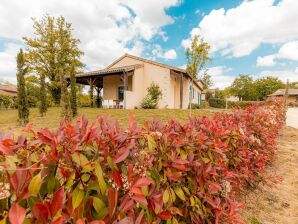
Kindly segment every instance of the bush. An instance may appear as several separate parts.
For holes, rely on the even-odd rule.
[[[201,108],[199,104],[195,103],[191,103],[191,108],[194,109],[200,109]],[[188,110],[190,107],[190,103],[188,106]]]
[[[65,120],[56,130],[42,129],[36,132],[28,127],[25,134],[15,138],[9,134],[0,134],[0,159],[3,165],[0,175],[1,187],[1,215],[7,214],[11,223],[23,223],[24,219],[29,223],[83,223],[87,222],[95,224],[118,223],[241,223],[237,216],[241,204],[234,197],[247,183],[254,184],[272,160],[276,150],[276,138],[284,121],[285,111],[282,100],[269,106],[253,107],[228,113],[217,113],[212,118],[200,117],[191,119],[183,125],[176,121],[172,120],[165,124],[157,120],[147,121],[142,128],[136,125],[132,117],[128,129],[121,128],[117,122],[101,117],[89,126],[86,117],[81,117],[75,125]]]
[[[11,96],[5,95],[0,94],[0,109],[8,109],[17,108],[17,104],[16,102],[17,98],[15,96]]]
[[[162,94],[162,93],[159,86],[156,84],[152,83],[147,89],[147,94],[143,100],[141,104],[141,107],[144,109],[155,109],[157,107],[158,101],[161,98]]]
[[[226,106],[226,101],[224,99],[214,98],[210,98],[208,102],[210,107],[219,108],[225,108]]]

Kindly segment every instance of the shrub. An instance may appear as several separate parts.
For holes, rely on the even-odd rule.
[[[246,183],[254,184],[266,169],[266,165],[272,161],[276,148],[276,138],[284,120],[285,112],[282,100],[269,106],[251,107],[229,113],[217,113],[211,118],[204,117],[191,119],[184,124],[172,120],[165,124],[157,120],[147,121],[142,128],[136,125],[131,117],[128,129],[121,128],[118,123],[105,117],[100,117],[90,125],[85,117],[80,118],[74,126],[66,120],[56,130],[42,129],[36,132],[28,126],[26,134],[15,138],[9,134],[0,134],[0,155],[4,172],[0,173],[1,188],[1,215],[7,217],[11,223],[21,223],[26,219],[32,223],[83,223],[87,222],[95,224],[114,223],[241,223],[237,216],[241,204],[236,200],[235,195]]]
[[[208,101],[210,107],[219,108],[225,108],[226,104],[226,101],[224,99],[214,98],[210,98]]]
[[[8,109],[15,108],[17,107],[16,100],[17,102],[17,98],[13,96],[11,96],[0,94],[0,110],[1,108]]]
[[[207,91],[205,97],[205,98],[207,101],[211,98],[213,98],[213,94],[211,92]]]
[[[194,109],[200,109],[201,108],[199,104],[195,103],[191,103],[191,108]],[[190,108],[190,104],[189,103],[188,110]]]
[[[151,84],[147,89],[147,94],[143,100],[141,104],[141,107],[144,109],[155,109],[157,107],[158,101],[161,97],[162,96],[162,92],[159,87],[158,84],[151,83]]]

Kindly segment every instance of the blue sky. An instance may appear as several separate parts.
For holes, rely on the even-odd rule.
[[[32,0],[21,1],[15,0],[2,0],[0,7],[0,79],[15,82],[15,56],[18,49],[23,46],[21,36],[33,36],[31,17],[39,18],[46,13],[55,16],[63,15],[74,27],[74,35],[81,40],[80,48],[86,53],[82,59],[86,66],[86,70],[98,69],[104,67],[126,52],[168,64],[180,67],[186,65],[185,49],[191,41],[194,35],[201,35],[212,47],[211,57],[212,61],[207,64],[208,71],[211,75],[216,87],[223,88],[229,85],[238,74],[249,74],[256,78],[271,75],[278,77],[283,80],[298,81],[298,0],[292,0],[212,0],[208,1],[198,0],[144,0],[140,1],[128,0],[91,0],[87,1],[79,0],[48,0],[44,1]]]

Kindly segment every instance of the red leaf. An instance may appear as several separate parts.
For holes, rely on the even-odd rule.
[[[115,183],[121,188],[123,188],[123,183],[120,172],[119,170],[114,169],[112,172],[112,176]]]
[[[76,222],[76,224],[85,224],[85,221],[82,219],[78,219]]]
[[[100,220],[97,220],[89,222],[89,224],[105,224],[105,222]]]
[[[108,194],[109,203],[108,208],[110,217],[112,217],[116,209],[118,198],[118,192],[111,188],[108,188],[107,192]]]
[[[150,179],[145,177],[144,177],[139,179],[134,183],[133,187],[141,187],[150,185],[150,184],[154,182]]]
[[[221,186],[219,184],[215,183],[211,183],[208,188],[208,190],[211,194],[215,194],[219,192],[221,190]]]
[[[61,188],[56,191],[52,199],[50,207],[51,215],[52,218],[56,215],[59,210],[62,209],[63,205],[64,193],[64,188],[61,187]]]
[[[13,224],[22,224],[24,222],[26,214],[26,210],[17,204],[14,204],[9,210],[9,215],[8,213],[10,223]]]
[[[49,213],[48,208],[44,205],[40,203],[35,204],[32,208],[32,215],[36,218],[38,222],[45,223],[47,223],[49,218]]]
[[[114,163],[119,163],[125,160],[128,156],[130,151],[130,147],[122,147],[116,154],[114,159],[113,160]]]
[[[138,195],[143,195],[143,193],[140,188],[136,187],[133,186],[130,191],[135,194]]]
[[[172,217],[172,215],[167,211],[163,211],[165,212],[162,212],[158,215],[161,219],[166,221],[167,220],[171,219]]]
[[[62,224],[64,221],[65,219],[62,215],[61,217],[57,219],[54,223],[55,224]]]
[[[141,195],[134,195],[133,194],[132,199],[139,203],[144,204],[142,205],[147,205],[148,203],[145,197]]]

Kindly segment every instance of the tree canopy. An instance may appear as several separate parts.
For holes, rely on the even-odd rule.
[[[38,75],[44,75],[49,82],[47,86],[56,105],[60,105],[61,92],[60,71],[62,71],[69,76],[71,70],[71,66],[74,65],[76,70],[80,69],[83,65],[79,58],[83,55],[83,52],[79,50],[78,46],[80,41],[72,36],[72,27],[70,23],[66,22],[65,18],[61,16],[57,18],[46,15],[40,20],[33,19],[34,25],[33,25],[35,37],[32,38],[24,37],[23,38],[27,47],[26,59],[30,67],[30,71]]]
[[[214,84],[212,79],[211,78],[211,77],[206,71],[202,76],[201,80],[202,78],[203,87],[204,89],[208,89],[209,88]]]
[[[282,81],[275,77],[265,77],[263,78],[257,79],[254,83],[256,90],[257,99],[259,100],[263,100],[267,97],[266,96],[273,93],[279,89],[285,88],[285,84]]]
[[[186,49],[187,65],[187,70],[188,74],[192,76],[195,80],[197,78],[197,74],[204,69],[205,65],[210,59],[209,55],[210,45],[201,38],[199,36],[195,36],[192,42],[190,47]]]

